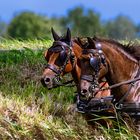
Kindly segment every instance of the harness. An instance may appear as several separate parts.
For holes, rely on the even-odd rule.
[[[100,69],[100,65],[102,64],[106,67],[107,66],[106,63],[104,55],[101,49],[101,45],[98,43],[97,45],[96,43],[96,48],[98,48],[97,50],[91,49],[87,49],[83,50],[82,54],[89,54],[89,53],[93,54],[98,53],[98,59],[91,57],[89,61],[90,61],[90,64],[94,70],[95,74],[93,75],[82,75],[81,78],[83,80],[85,80],[91,83],[91,87],[90,85],[89,90],[92,95],[92,97],[95,97],[98,92],[102,89],[104,85],[100,87],[101,88],[97,91],[94,90],[99,87],[98,78],[99,73]],[[106,97],[99,98],[101,99],[95,98],[89,98],[89,100],[82,99],[78,96],[77,98],[78,102],[77,104],[78,112],[91,114],[94,113],[103,113],[104,115],[105,111],[107,114],[106,110],[108,110],[112,109],[112,105],[113,95]],[[94,91],[94,96],[93,94]]]
[[[140,116],[140,103],[127,103],[123,102],[125,99],[130,93],[131,88],[133,87],[135,82],[140,80],[140,60],[139,63],[139,68],[137,73],[135,77],[134,78],[134,79],[126,81],[123,83],[122,82],[122,86],[124,83],[128,84],[126,83],[130,84],[128,90],[120,100],[116,103],[115,102],[115,107],[117,111],[121,112],[125,112],[129,114],[131,116],[135,118],[139,118]]]
[[[90,99],[85,101],[85,100],[78,99],[78,102],[77,107],[79,112],[93,114],[93,113],[97,113],[104,114],[104,113],[112,108],[115,108],[117,112],[125,112],[131,116],[131,117],[138,118],[140,117],[140,103],[125,103],[124,101],[126,98],[130,93],[131,88],[133,87],[134,83],[140,80],[140,60],[139,63],[139,68],[137,73],[134,79],[132,79],[115,84],[110,86],[106,88],[100,87],[98,91],[95,92],[93,97],[95,97],[98,92],[101,91],[102,91],[115,88],[121,86],[121,85],[130,84],[128,90],[121,99],[117,102],[115,100],[113,96],[103,97],[99,99],[94,98],[90,98]],[[106,66],[105,62],[105,58],[103,55],[102,51],[99,51],[100,49],[98,51],[94,50],[86,50],[86,53],[99,53],[100,58],[102,58],[103,57],[104,59],[98,63],[99,66],[94,66],[96,63],[91,62],[91,59],[93,62],[93,59],[90,58],[90,65],[91,65],[95,71],[94,77],[93,75],[82,75],[81,78],[82,79],[90,82],[91,84],[89,91],[92,93],[96,87],[99,87],[98,80],[99,71],[100,69],[99,68],[102,63],[105,67]],[[84,51],[83,53],[85,53]]]
[[[64,61],[63,65],[62,65],[59,70],[56,66],[49,64],[48,63],[45,67],[46,70],[47,68],[51,70],[56,74],[53,80],[55,84],[55,85],[54,89],[55,88],[59,86],[63,86],[73,82],[73,79],[69,81],[67,81],[63,83],[61,83],[61,75],[64,71],[69,60],[70,60],[70,61],[72,65],[73,68],[74,66],[74,57],[75,57],[72,52],[71,42],[70,45],[66,44],[65,42],[59,41],[54,41],[54,42],[51,48],[50,48],[47,50],[54,53],[58,53],[58,52],[60,53],[60,57],[61,61]]]

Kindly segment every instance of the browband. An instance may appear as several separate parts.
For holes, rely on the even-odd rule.
[[[59,41],[55,41],[52,46],[52,47],[49,48],[48,51],[53,52],[59,52],[65,49],[63,48],[66,47],[66,49],[70,47],[69,45],[64,42]]]

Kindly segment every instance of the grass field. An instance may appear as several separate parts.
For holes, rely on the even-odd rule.
[[[82,114],[75,112],[73,100],[76,91],[75,87],[62,87],[50,90],[45,89],[40,82],[40,77],[42,73],[45,62],[43,55],[44,50],[51,45],[51,41],[37,41],[39,40],[22,42],[14,40],[10,41],[4,40],[0,43],[0,49],[10,49],[10,51],[0,51],[0,139],[5,140],[42,140],[90,140],[88,139],[95,140],[137,140],[140,138],[137,132],[130,127],[127,123],[122,123],[119,121],[113,121],[114,127],[110,128],[106,128],[99,124],[95,125],[99,127],[94,128],[90,125],[86,121]],[[99,116],[95,119],[101,119]],[[37,50],[31,50],[33,49],[39,49]]]

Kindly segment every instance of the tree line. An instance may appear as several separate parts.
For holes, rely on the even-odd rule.
[[[13,38],[18,39],[24,40],[29,39],[50,39],[51,37],[50,28],[52,27],[60,33],[65,31],[68,26],[72,31],[72,35],[75,36],[95,36],[93,35],[107,37],[115,39],[128,39],[139,38],[140,36],[140,25],[136,25],[130,18],[122,15],[117,16],[114,20],[107,21],[105,22],[101,21],[100,16],[100,14],[99,14],[94,11],[90,9],[86,10],[85,8],[81,7],[76,7],[75,9],[69,10],[66,16],[60,17],[59,18],[55,17],[49,18],[45,16],[34,14],[36,13],[30,12],[26,12],[20,13],[13,18],[9,24],[5,24],[4,22],[0,21],[0,36],[3,37],[13,39]]]

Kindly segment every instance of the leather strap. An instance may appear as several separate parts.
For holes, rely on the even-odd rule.
[[[93,80],[94,80],[92,75],[82,75],[81,78],[83,80],[90,81],[88,82],[93,82]]]
[[[54,65],[46,64],[48,65],[44,68],[48,68],[57,74],[60,74],[60,70],[58,70]]]

